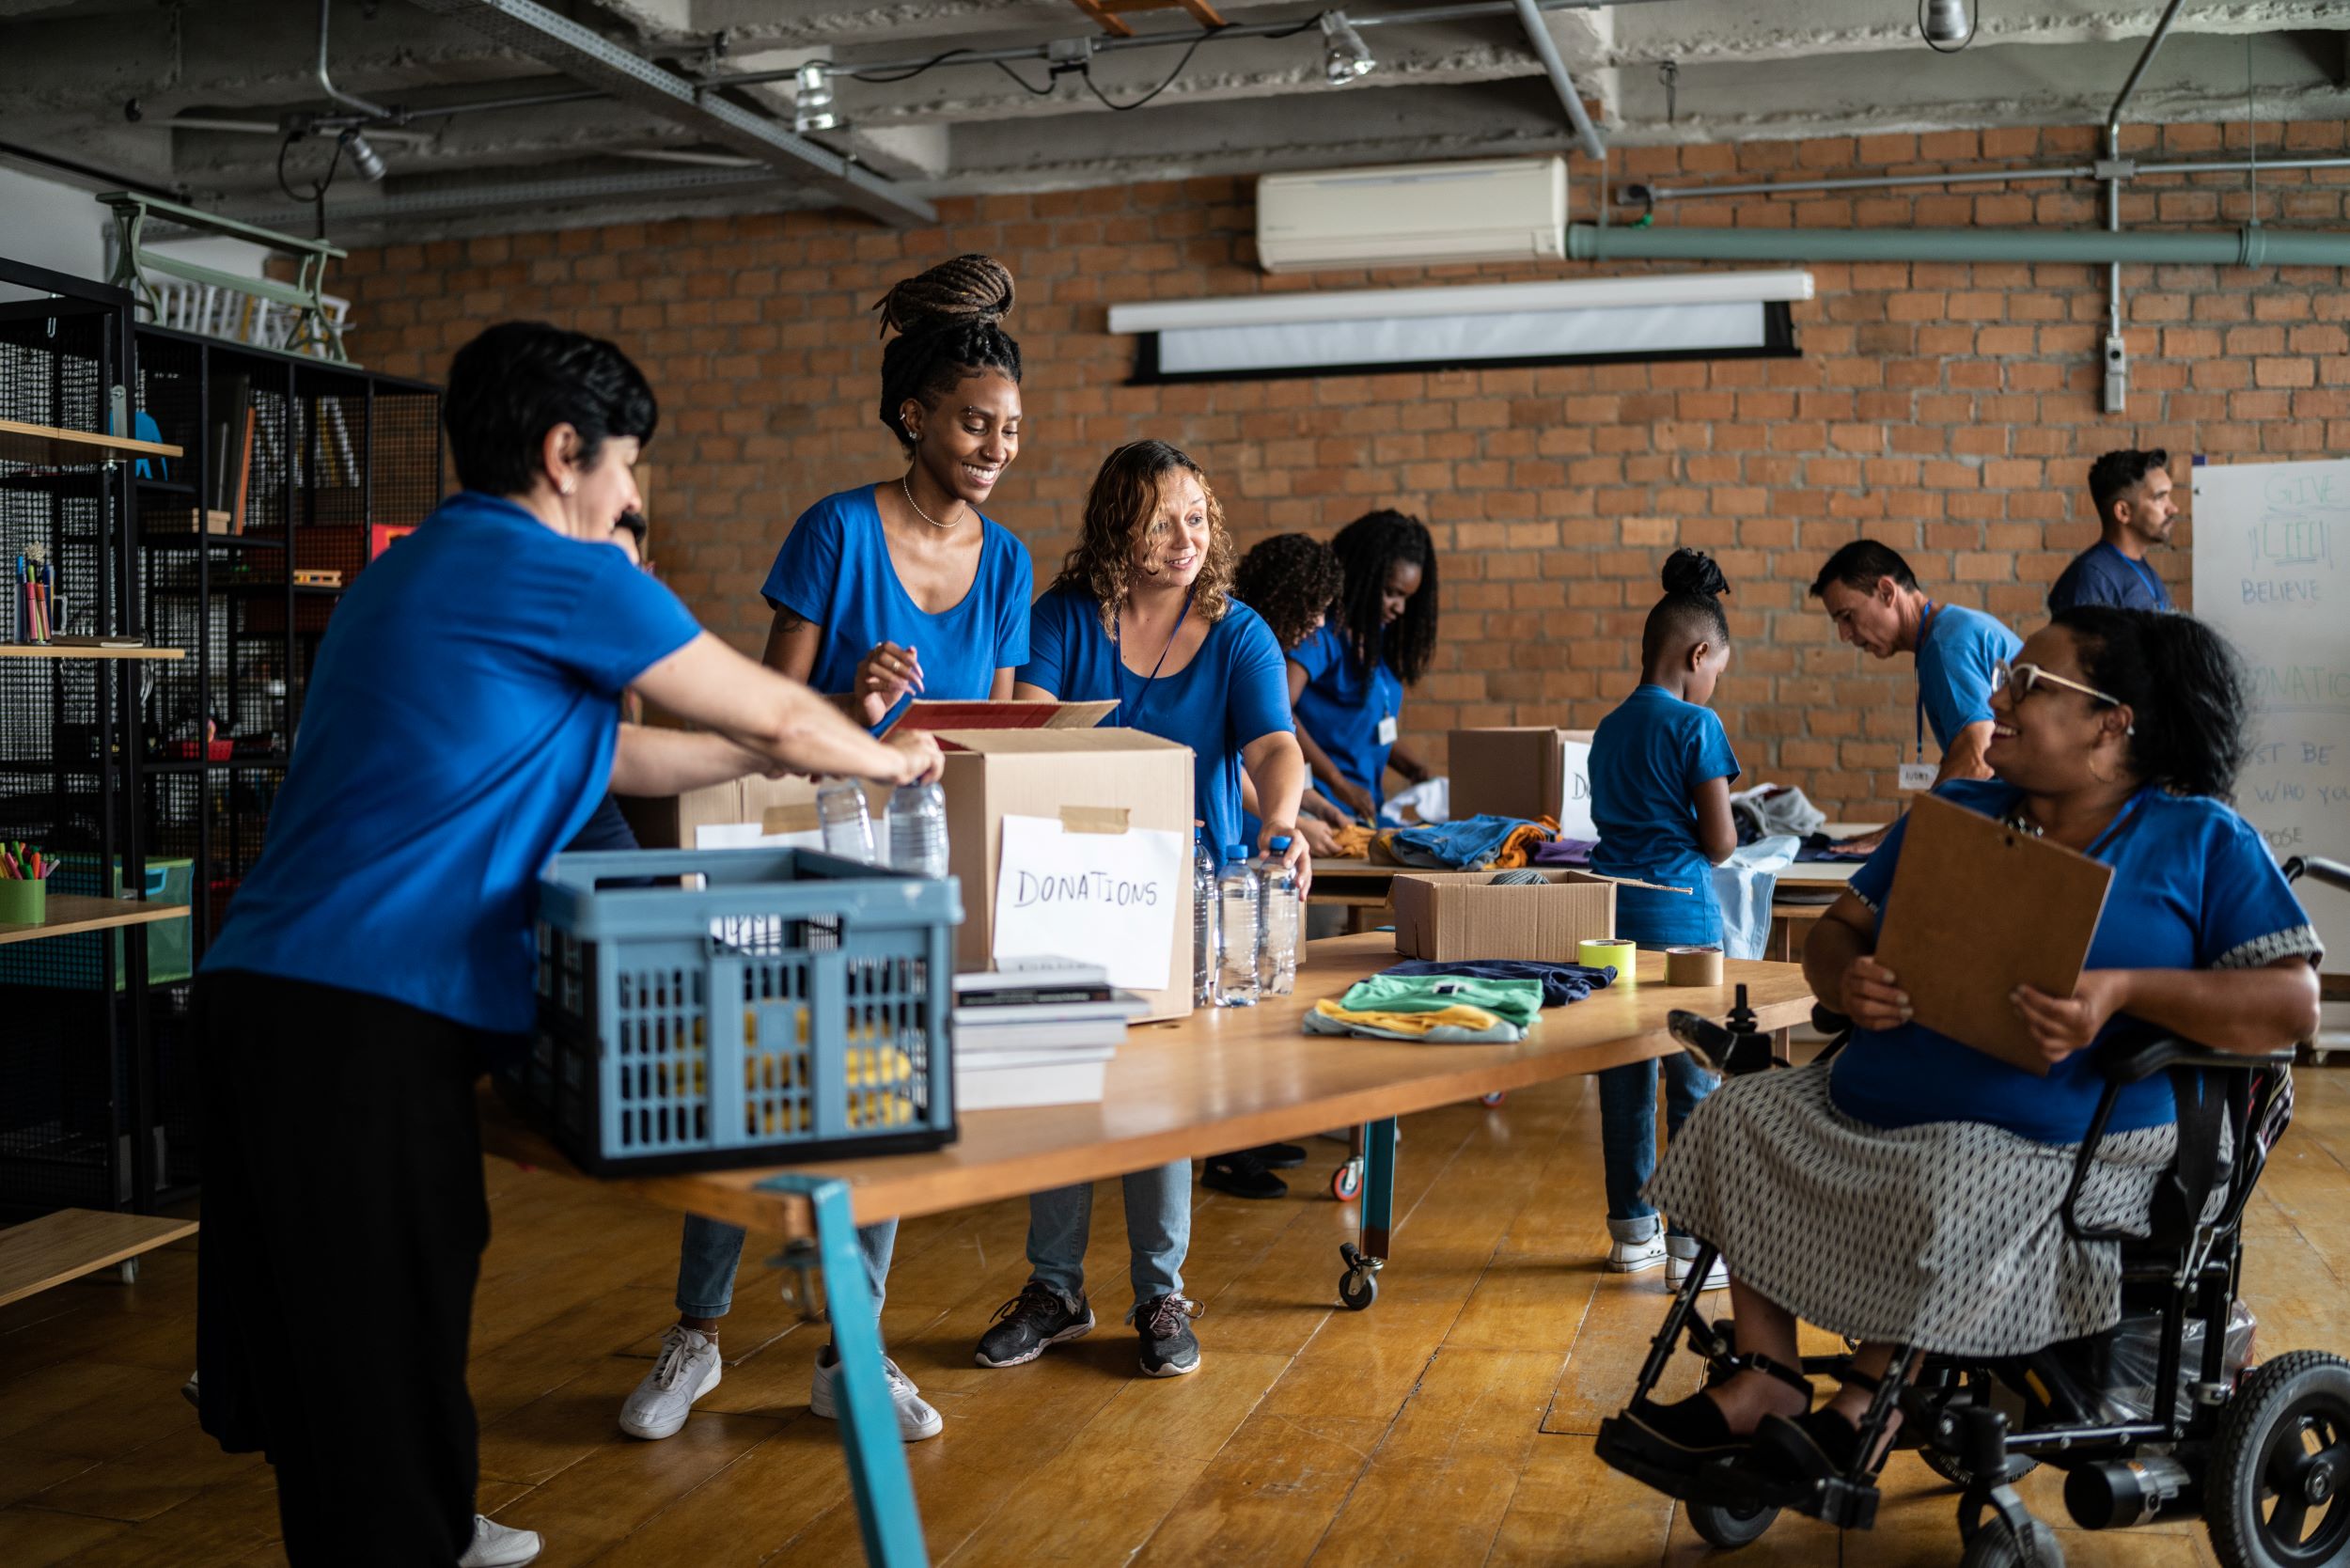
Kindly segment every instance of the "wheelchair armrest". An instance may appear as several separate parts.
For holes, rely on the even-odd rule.
[[[2350,868],[2332,860],[2315,857],[2295,856],[2284,863],[2283,873],[2290,882],[2307,876],[2342,890],[2350,891]]]
[[[1848,1032],[1854,1027],[1851,1020],[1824,1003],[1814,1002],[1810,1015],[1812,1027],[1820,1033],[1832,1039]]]
[[[2292,1047],[2270,1053],[2248,1054],[2217,1051],[2172,1036],[2160,1037],[2109,1044],[2100,1049],[2097,1063],[2102,1075],[2113,1083],[2136,1083],[2176,1066],[2223,1072],[2242,1072],[2264,1066],[2292,1063],[2295,1053]]]

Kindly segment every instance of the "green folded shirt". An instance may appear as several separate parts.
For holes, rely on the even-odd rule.
[[[1532,1024],[1540,1015],[1543,989],[1538,980],[1495,980],[1458,976],[1401,976],[1376,975],[1355,983],[1345,994],[1340,1005],[1352,1011],[1404,1012],[1436,1011],[1458,1005],[1480,1008],[1523,1028]]]

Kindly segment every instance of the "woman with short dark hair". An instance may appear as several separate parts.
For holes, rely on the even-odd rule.
[[[2217,1050],[2264,1054],[2311,1035],[2318,1023],[2317,936],[2256,831],[2224,802],[2247,753],[2248,698],[2241,666],[2217,633],[2186,616],[2088,606],[2065,612],[1995,670],[1990,779],[1946,782],[1942,797],[2111,866],[2112,882],[2079,984],[2069,998],[2020,988],[2008,1000],[2049,1067],[2042,1078],[1915,1022],[1900,980],[1872,956],[1906,832],[1899,823],[1807,942],[1810,984],[1856,1026],[1849,1045],[1828,1063],[1731,1080],[1699,1106],[1668,1151],[1648,1196],[1721,1250],[1730,1270],[1738,1350],[1753,1368],[1674,1405],[1636,1403],[1623,1421],[1632,1447],[1652,1466],[1684,1471],[1727,1457],[1790,1480],[1847,1468],[1857,1454],[1856,1424],[1896,1343],[1966,1357],[2017,1356],[2108,1327],[2120,1315],[2119,1246],[2074,1238],[2061,1218],[2076,1154],[2104,1086],[2092,1049],[2106,1042],[2170,1032]],[[2179,1138],[2171,1083],[2157,1075],[2122,1089],[2081,1194],[2077,1218],[2089,1230],[2140,1229]],[[1796,1319],[1863,1342],[1841,1390],[1816,1411],[1797,1372]]]
[[[265,1450],[275,1467],[285,1550],[293,1565],[502,1568],[535,1557],[539,1539],[476,1514],[477,1431],[465,1380],[470,1309],[489,1225],[473,1083],[487,1062],[519,1054],[535,1019],[534,887],[549,857],[584,824],[603,791],[659,795],[764,768],[843,774],[900,783],[936,776],[940,758],[927,736],[879,744],[804,687],[760,667],[700,629],[680,602],[608,541],[619,518],[640,504],[631,471],[658,415],[643,375],[613,344],[537,322],[493,326],[454,356],[443,409],[461,492],[362,573],[340,601],[317,656],[294,753],[272,813],[267,848],[238,891],[197,979],[206,1166],[198,1285],[200,1404],[204,1428],[231,1451]],[[619,723],[619,696],[632,685],[705,732],[649,730]]]

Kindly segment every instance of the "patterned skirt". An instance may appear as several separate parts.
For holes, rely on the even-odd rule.
[[[2013,1356],[2109,1327],[2120,1316],[2119,1245],[2070,1239],[2060,1218],[2077,1147],[2045,1145],[1982,1122],[1952,1121],[1886,1130],[1849,1118],[1829,1101],[1829,1063],[1732,1079],[1700,1104],[1670,1146],[1648,1191],[1649,1199],[1694,1234],[1716,1245],[1734,1276],[1803,1320],[1834,1333],[1960,1356]],[[2175,1125],[2107,1136],[2077,1206],[2084,1228],[2144,1228],[2154,1186],[2175,1154]]]

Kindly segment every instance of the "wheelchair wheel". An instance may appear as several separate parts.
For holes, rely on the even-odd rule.
[[[1762,1535],[1778,1515],[1778,1508],[1759,1506],[1743,1510],[1717,1503],[1691,1500],[1684,1504],[1691,1526],[1702,1539],[1717,1548],[1733,1549],[1749,1544]]]
[[[1961,1568],[2063,1568],[2064,1557],[2056,1532],[2038,1519],[2029,1520],[2020,1536],[1995,1513],[1968,1539],[1960,1560]]]
[[[2338,1563],[2350,1549],[2350,1361],[2327,1353],[2299,1350],[2263,1363],[2246,1374],[2224,1409],[2205,1478],[2205,1515],[2215,1554],[2226,1568],[2281,1568],[2287,1564]]]

